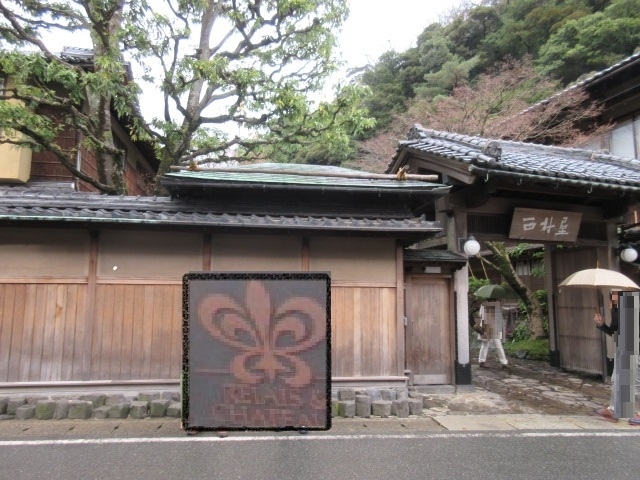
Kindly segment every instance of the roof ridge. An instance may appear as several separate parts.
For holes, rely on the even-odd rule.
[[[482,137],[439,131],[426,128],[416,123],[411,131],[410,138],[417,140],[429,137],[449,141],[480,149],[486,146],[491,142],[495,141],[502,147],[510,147],[521,151],[547,153],[555,153],[585,160],[587,156],[589,160],[605,162],[613,164],[622,165],[632,168],[640,168],[640,160],[633,158],[614,155],[605,150],[593,150],[584,148],[572,147],[567,147],[503,139],[493,139]]]

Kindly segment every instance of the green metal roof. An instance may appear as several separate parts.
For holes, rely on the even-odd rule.
[[[264,188],[330,190],[420,193],[443,195],[447,193],[450,187],[437,183],[412,179],[398,180],[392,175],[377,175],[339,167],[295,164],[264,163],[266,164],[248,165],[231,168],[212,169],[199,171],[182,170],[165,174],[161,179],[162,184],[171,191],[176,188],[185,187],[213,187],[217,186],[238,187],[260,187]]]

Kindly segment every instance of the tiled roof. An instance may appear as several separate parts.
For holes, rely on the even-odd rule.
[[[221,186],[246,188],[251,185],[256,185],[263,189],[273,189],[290,190],[294,189],[317,190],[335,190],[380,193],[396,193],[403,192],[409,194],[419,193],[430,195],[445,195],[450,187],[437,183],[414,180],[396,180],[392,174],[384,178],[366,173],[338,167],[300,164],[263,163],[254,165],[245,165],[230,169],[211,169],[204,171],[192,171],[186,170],[165,174],[161,179],[162,184],[172,193],[183,188],[199,187],[212,189]]]
[[[405,249],[403,252],[405,262],[432,263],[432,262],[439,263],[466,264],[468,259],[464,256],[448,250],[424,249]]]
[[[589,92],[593,93],[598,84],[609,79],[613,76],[620,74],[627,69],[632,67],[636,67],[640,60],[640,51],[623,59],[617,63],[600,71],[594,73],[588,77],[581,80],[577,81],[551,96],[540,101],[526,108],[524,112],[534,111],[540,107],[549,104],[549,102],[571,91],[584,89]]]
[[[591,85],[604,78],[623,69],[639,60],[640,60],[640,51],[639,51],[623,59],[617,63],[600,71],[599,71],[584,79],[575,83],[572,87],[576,88],[583,87],[587,88]]]
[[[249,204],[236,206],[235,210],[222,211],[219,205],[173,200],[168,197],[150,197],[112,196],[47,188],[17,187],[0,187],[0,222],[40,222],[84,224],[88,223],[103,224],[170,225],[229,228],[342,231],[377,233],[383,232],[401,237],[407,236],[424,238],[442,230],[439,223],[391,209],[377,216],[374,211],[365,210],[368,216],[339,216],[334,208],[323,215],[318,209],[318,215],[300,214],[279,214],[277,206],[269,213],[269,206],[258,208]]]
[[[549,146],[501,140],[495,141],[489,139],[431,130],[415,125],[411,132],[408,141],[401,142],[397,153],[390,165],[390,170],[397,168],[400,155],[407,153],[418,155],[426,154],[446,161],[479,177],[489,177],[494,176],[509,177],[519,182],[531,182],[542,181],[564,186],[578,186],[590,189],[604,189],[630,193],[640,193],[640,161],[587,150]]]

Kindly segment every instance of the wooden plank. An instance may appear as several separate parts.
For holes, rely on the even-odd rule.
[[[396,339],[397,325],[397,316],[396,295],[397,289],[386,289],[381,292],[382,296],[382,306],[380,312],[381,324],[381,353],[380,357],[381,365],[381,375],[395,375],[404,374],[404,364],[399,368],[397,362],[397,352],[398,348]],[[402,321],[402,329],[404,325]],[[398,373],[401,369],[402,373]]]
[[[359,359],[360,369],[357,375],[368,376],[378,375],[380,371],[380,330],[381,324],[379,316],[380,303],[378,295],[374,295],[372,289],[357,289],[358,293],[358,298],[354,300],[361,306],[359,314],[360,320],[358,327],[354,323],[356,337],[361,345],[359,353]]]
[[[157,337],[157,341],[153,347],[156,359],[154,362],[155,367],[153,373],[155,379],[166,378],[170,369],[170,348],[170,341],[172,306],[171,290],[171,286],[162,286],[157,288],[159,310],[157,316],[157,321],[154,323]]]
[[[38,372],[31,372],[35,375],[34,380],[48,381],[52,380],[53,354],[53,343],[52,341],[55,330],[55,322],[54,322],[56,306],[57,285],[45,285],[44,305],[40,310],[44,313],[39,318],[39,331],[43,333],[39,345],[39,349],[41,353],[40,367]]]
[[[86,344],[86,331],[87,293],[88,285],[78,285],[77,305],[76,310],[75,331],[73,335],[73,342],[71,379],[78,380],[83,380],[85,376],[84,364],[85,352],[91,346]]]
[[[140,319],[141,323],[140,327],[142,332],[142,344],[141,346],[142,356],[140,376],[141,379],[151,379],[152,343],[155,300],[155,287],[151,286],[144,286],[144,297],[143,301],[144,307],[143,314]]]
[[[13,314],[13,325],[11,337],[11,343],[7,380],[11,382],[19,381],[21,355],[23,331],[24,328],[26,285],[17,285],[15,290]],[[0,362],[0,366],[4,364]]]
[[[182,288],[174,288],[172,291],[172,313],[171,348],[171,368],[168,378],[177,378],[181,377],[182,371],[182,344],[183,340],[182,335]]]
[[[52,343],[52,351],[50,376],[49,381],[57,381],[61,380],[61,371],[65,340],[64,334],[65,330],[65,324],[67,320],[66,303],[66,285],[57,285],[55,288],[55,300],[54,315],[52,319],[53,325],[53,337],[48,340]]]
[[[346,288],[332,288],[332,336],[333,376],[341,376],[348,377],[356,375],[355,361],[354,322],[355,315],[354,302],[354,294],[352,289]]]
[[[395,356],[393,365],[388,373],[398,375],[404,375],[405,365],[405,317],[406,315],[405,308],[404,259],[403,248],[399,241],[396,247],[396,281],[395,298],[396,318],[395,331],[390,333],[388,340],[389,352],[395,351]]]
[[[347,326],[345,321],[343,322],[343,326],[346,335],[352,338],[352,347],[353,375],[358,376],[362,376],[362,338],[361,334],[363,325],[362,325],[364,305],[363,306],[362,290],[358,288],[350,289],[351,297],[351,306],[353,311],[353,315],[351,325]],[[352,327],[348,330],[346,329]]]
[[[120,363],[120,374],[119,379],[124,380],[131,380],[135,379],[131,376],[132,370],[132,356],[133,334],[135,319],[136,300],[135,293],[139,286],[132,286],[125,288],[124,301],[124,307],[122,317],[122,345],[120,351],[121,360]]]
[[[34,336],[35,308],[37,293],[37,285],[32,284],[26,286],[25,299],[25,308],[23,320],[23,329],[21,347],[20,364],[20,368],[18,381],[24,382],[29,381],[32,356],[32,345]]]
[[[99,352],[99,362],[98,379],[110,379],[110,373],[113,339],[113,323],[115,320],[114,314],[115,300],[115,294],[116,286],[104,286],[104,293],[102,309],[102,315],[98,317],[100,321],[99,329],[101,326],[102,332]]]
[[[95,294],[93,302],[94,310],[91,317],[95,320],[95,324],[91,326],[91,338],[89,350],[90,361],[89,366],[89,380],[96,380],[100,378],[100,367],[102,343],[103,326],[103,314],[106,291],[108,286],[101,285],[95,287]]]
[[[83,284],[87,281],[85,277],[74,277],[54,276],[56,277],[48,276],[35,276],[31,277],[3,277],[1,281],[4,284],[65,284]]]
[[[8,380],[9,376],[8,368],[11,352],[11,342],[14,317],[15,285],[4,285],[0,290],[0,380],[4,381]]]
[[[342,287],[365,288],[395,288],[398,284],[395,282],[384,282],[362,281],[355,281],[333,280],[332,278],[331,285],[333,287]]]
[[[66,290],[66,301],[65,305],[66,319],[63,331],[63,346],[60,365],[60,375],[59,380],[66,381],[74,380],[73,375],[74,351],[75,346],[76,326],[78,322],[79,285],[69,285]]]
[[[153,307],[152,314],[149,320],[151,324],[151,330],[148,338],[150,358],[149,370],[148,371],[149,379],[155,379],[159,378],[159,364],[162,359],[162,353],[160,350],[162,331],[163,303],[162,300],[162,291],[160,287],[154,286],[152,298],[153,298]]]
[[[125,293],[128,288],[123,285],[117,285],[114,289],[114,300],[112,326],[112,340],[110,352],[109,375],[109,379],[121,379],[122,348],[124,312],[125,302]]]
[[[143,349],[143,343],[144,339],[143,332],[143,326],[145,315],[145,311],[144,311],[146,287],[141,285],[137,285],[134,287],[135,293],[135,306],[134,315],[132,323],[132,328],[133,334],[132,338],[131,363],[131,377],[141,379],[142,377]]]
[[[174,278],[160,279],[162,278],[133,278],[129,277],[124,279],[112,278],[100,278],[96,279],[96,284],[107,285],[115,285],[119,284],[128,285],[142,285],[146,286],[161,285],[182,285],[182,280],[177,280]]]
[[[96,305],[97,287],[96,283],[97,275],[97,265],[99,249],[99,231],[90,231],[90,246],[86,298],[84,314],[84,325],[82,329],[84,333],[82,357],[82,376],[83,380],[90,380],[93,374],[94,346],[94,327],[96,320]]]

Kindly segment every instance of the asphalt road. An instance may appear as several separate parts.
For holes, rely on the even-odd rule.
[[[637,480],[640,469],[640,434],[627,431],[517,431],[513,432],[444,432],[405,434],[337,435],[322,432],[254,435],[249,434],[224,438],[213,436],[178,437],[4,440],[0,442],[0,480],[144,479],[160,480],[201,479],[355,480],[482,479],[538,480],[595,479]]]

